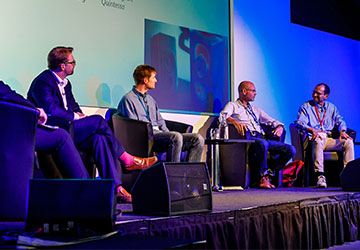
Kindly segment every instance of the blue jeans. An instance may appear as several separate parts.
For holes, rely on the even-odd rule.
[[[271,140],[262,139],[254,137],[251,137],[256,141],[252,145],[253,150],[255,151],[255,155],[257,163],[259,164],[261,177],[262,176],[272,173],[269,171],[275,172],[281,170],[290,159],[292,158],[296,151],[293,146],[282,142]],[[268,153],[270,153],[270,157],[268,160]]]
[[[154,143],[153,150],[157,153],[161,153],[166,152],[166,162],[180,162],[181,151],[188,151],[186,162],[199,162],[201,159],[201,155],[203,150],[204,144],[204,140],[202,136],[196,133],[181,133],[173,131],[166,132],[160,131],[154,131]]]

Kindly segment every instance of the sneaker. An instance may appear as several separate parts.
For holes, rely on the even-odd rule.
[[[320,175],[318,178],[317,184],[317,188],[327,188],[327,186],[326,179],[324,175]]]

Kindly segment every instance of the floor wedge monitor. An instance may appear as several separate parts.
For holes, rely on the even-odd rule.
[[[342,189],[345,191],[360,191],[360,183],[359,179],[360,173],[360,158],[354,160],[349,162],[340,174],[340,178]]]
[[[212,196],[211,185],[209,179],[209,174],[205,163],[163,163],[159,163],[141,172],[132,189],[133,207],[134,214],[153,215],[162,215],[164,216],[185,214],[189,213],[208,212],[212,211]]]
[[[32,179],[29,183],[29,189],[26,218],[26,231],[33,231],[42,228],[43,232],[51,234],[72,233],[91,232],[100,233],[112,231],[115,217],[115,206],[116,206],[113,180],[78,180],[56,179]]]

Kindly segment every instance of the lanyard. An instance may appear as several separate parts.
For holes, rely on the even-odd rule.
[[[146,109],[142,99],[138,94],[138,92],[137,94],[134,90],[133,92],[135,93],[139,100],[142,105],[143,108],[150,123],[151,121],[150,116],[148,110]]]
[[[255,122],[259,125],[260,125],[256,116],[253,110],[254,109],[252,109],[250,104],[248,104],[248,106],[243,105],[245,109],[253,118]]]
[[[322,119],[320,119],[320,115],[317,107],[315,104],[315,108],[318,120],[319,120],[320,126],[322,129],[323,127],[323,123],[325,119],[326,111],[326,109],[325,109]]]

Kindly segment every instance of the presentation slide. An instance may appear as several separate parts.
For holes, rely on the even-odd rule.
[[[54,46],[70,46],[74,48],[73,54],[77,63],[74,74],[68,77],[72,84],[75,96],[80,105],[106,107],[116,107],[123,95],[130,91],[134,84],[132,74],[136,66],[145,63],[154,66],[157,70],[157,81],[156,89],[148,91],[158,102],[160,109],[188,113],[218,113],[230,98],[229,45],[229,16],[230,0],[74,0],[14,0],[10,1],[0,1],[0,28],[1,32],[0,79],[25,96],[32,80],[47,67],[47,54]]]

